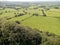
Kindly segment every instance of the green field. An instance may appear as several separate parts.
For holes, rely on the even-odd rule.
[[[11,18],[10,20],[7,20],[7,21],[11,21],[12,22],[12,21],[16,21],[17,20],[20,21],[23,25],[28,26],[32,28],[36,28],[42,30],[42,31],[48,31],[48,32],[55,33],[55,34],[60,35],[60,31],[59,30],[60,30],[60,9],[50,9],[50,10],[47,10],[47,11],[45,10],[45,12],[47,16],[46,17],[42,16],[43,14],[41,10],[41,8],[38,8],[38,9],[31,9],[31,10],[29,9],[26,10],[27,14],[23,15],[23,16],[14,17],[16,14],[13,13],[17,13],[20,14],[20,13],[23,13],[24,10],[26,9],[19,9],[18,11],[14,10],[14,9],[9,9],[9,8],[6,8],[5,10],[2,10],[0,12],[3,12],[3,14],[2,15],[0,15],[0,18]],[[32,14],[37,13],[38,14],[38,16],[32,16]],[[21,20],[24,20],[24,21],[21,21]],[[31,15],[32,17],[30,17]],[[27,18],[26,20],[25,18]],[[6,11],[7,11],[7,14]],[[8,11],[10,11],[8,12]],[[29,13],[30,13],[30,14]],[[13,17],[14,17],[14,18]],[[30,17],[30,18],[29,18]],[[25,20],[24,19],[25,19]]]
[[[60,2],[8,2],[2,1],[4,2],[0,2],[0,45],[60,45]]]

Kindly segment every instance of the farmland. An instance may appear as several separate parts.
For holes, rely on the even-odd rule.
[[[15,22],[19,24],[21,23],[21,25],[27,26],[33,28],[30,30],[35,29],[35,28],[38,29],[39,31],[43,31],[43,32],[49,32],[49,33],[53,33],[53,34],[58,35],[60,36],[60,5],[59,4],[54,4],[59,2],[53,2],[53,5],[52,4],[50,4],[50,2],[46,4],[45,4],[46,2],[41,2],[41,6],[40,3],[34,2],[34,3],[28,3],[28,4],[26,4],[21,2],[21,5],[19,5],[20,3],[17,4],[17,3],[13,3],[17,5],[11,5],[9,3],[12,3],[10,2],[8,3],[8,6],[7,3],[3,4],[3,2],[2,2],[2,5],[0,5],[0,20],[2,22],[2,24],[0,24],[1,26],[3,24],[5,25],[5,22],[10,22],[6,24],[9,25],[9,23],[12,23]],[[53,37],[53,39],[56,39],[57,36],[54,38],[53,36],[49,38],[49,37],[46,38],[51,39]],[[15,26],[15,24],[12,25]],[[60,38],[57,38],[57,39],[60,39]],[[52,40],[49,40],[53,42]],[[47,45],[44,43],[44,45]],[[59,43],[56,44],[59,45]],[[49,4],[48,6],[47,4]],[[43,45],[42,43],[41,45]],[[4,29],[4,26],[3,26]],[[4,5],[2,6],[2,5]],[[29,45],[27,44],[27,45]],[[16,26],[17,27],[17,26]],[[10,29],[9,29],[10,30]],[[11,33],[12,33],[12,32]],[[13,44],[12,44],[13,45]],[[17,44],[18,45],[18,44]],[[22,45],[22,44],[21,44]],[[53,44],[52,45],[53,45]]]
[[[17,20],[20,21],[22,24],[26,26],[29,26],[33,28],[36,28],[42,30],[42,31],[49,31],[49,32],[56,33],[58,35],[60,34],[60,31],[59,30],[60,30],[60,19],[59,19],[60,15],[59,15],[60,13],[59,12],[60,12],[60,9],[50,9],[50,10],[44,12],[46,13],[47,16],[45,17],[44,17],[42,12],[41,9],[32,9],[32,10],[28,9],[26,10],[27,11],[27,14],[23,15],[23,16],[18,16],[18,17],[15,17],[15,15],[21,14],[20,13],[24,13],[23,11],[26,9],[20,9],[19,11],[17,11],[13,9],[5,9],[5,10],[2,10],[3,14],[2,15],[0,15],[0,18],[12,18],[9,20],[7,20],[12,22],[12,21],[16,21]],[[38,14],[38,16],[32,16],[35,13]],[[28,18],[28,19],[24,20],[25,18]],[[4,12],[7,11],[7,13]],[[24,20],[24,21],[21,21],[21,20]],[[10,11],[9,13],[8,11]],[[31,15],[32,17],[30,17]],[[16,14],[13,14],[16,13]],[[37,10],[35,11],[35,10]],[[17,13],[19,13],[17,14]],[[29,17],[30,17],[30,18]],[[57,30],[58,30],[58,31]]]

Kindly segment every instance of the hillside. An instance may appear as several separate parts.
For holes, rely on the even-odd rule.
[[[6,3],[2,2],[0,4],[0,45],[60,45],[60,2],[47,2],[49,3],[45,2],[37,2],[39,3],[35,2],[4,2]]]

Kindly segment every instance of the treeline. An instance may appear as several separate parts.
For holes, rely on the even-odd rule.
[[[24,26],[20,23],[22,22],[16,21],[12,22],[8,21],[3,20],[5,21],[0,21],[0,45],[60,45],[60,36],[58,36],[52,33],[39,31],[38,29],[33,29],[27,26]],[[2,24],[2,22],[3,22],[3,23]]]

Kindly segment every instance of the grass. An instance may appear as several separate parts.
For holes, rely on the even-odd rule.
[[[60,30],[59,32],[60,28],[60,21],[58,21],[58,19],[50,17],[46,17],[38,16],[37,17],[35,16],[33,17],[32,17],[22,22],[24,26],[25,25],[30,26],[30,27],[39,29],[43,31],[48,31],[54,33],[58,35],[60,34]]]
[[[60,9],[51,9],[47,11],[46,12],[47,16],[56,17],[60,17]]]
[[[45,11],[45,12],[47,16],[47,17],[41,16],[40,15],[42,15],[41,9],[28,9],[26,10],[29,14],[30,13],[30,14],[31,15],[27,14],[23,16],[16,17],[13,16],[15,16],[14,12],[15,13],[21,13],[24,12],[22,11],[26,9],[20,9],[18,11],[13,9],[6,9],[1,11],[0,12],[4,12],[2,13],[4,14],[0,15],[0,18],[7,17],[5,16],[9,17],[13,17],[15,18],[13,18],[7,21],[12,21],[10,22],[18,20],[19,21],[23,24],[23,25],[28,26],[32,28],[36,28],[42,30],[42,31],[46,31],[54,33],[58,35],[60,35],[60,9],[51,9],[47,11]],[[30,16],[34,13],[38,13],[39,15],[40,16],[35,16],[31,17]],[[21,20],[25,19],[26,18],[29,17],[31,18],[29,18],[21,22]],[[9,11],[10,10],[10,13],[5,13],[5,11]]]

